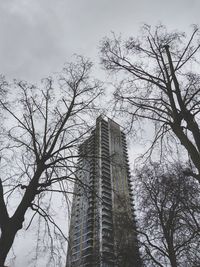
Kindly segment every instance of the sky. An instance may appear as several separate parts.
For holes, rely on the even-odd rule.
[[[167,1],[159,0],[54,0],[0,0],[0,74],[5,75],[9,79],[21,79],[33,82],[39,82],[41,79],[61,70],[65,62],[71,61],[74,54],[80,54],[89,57],[95,64],[95,74],[102,78],[102,70],[99,64],[99,44],[104,36],[109,36],[112,31],[125,37],[138,35],[141,26],[144,23],[155,25],[160,22],[164,24],[170,29],[176,29],[188,32],[191,24],[200,24],[200,15],[199,17],[200,4],[200,0],[169,0]],[[15,264],[11,261],[9,267],[29,266],[30,261],[28,261],[26,255],[31,249],[32,243],[30,242],[31,234],[27,235],[23,232],[15,250],[16,259]],[[131,158],[135,151],[130,151]],[[43,264],[35,267],[44,267]],[[135,144],[135,150],[139,150]]]
[[[171,29],[189,30],[189,25],[194,23],[200,24],[200,15],[199,17],[200,3],[198,0],[170,0],[166,1],[160,0],[100,0],[36,0],[0,0],[0,31],[1,35],[0,50],[0,72],[10,79],[14,78],[37,82],[42,78],[60,70],[66,61],[71,61],[74,53],[84,55],[90,58],[97,63],[95,69],[101,69],[98,65],[98,47],[101,39],[112,32],[119,33],[125,36],[138,35],[140,26],[144,23],[154,25],[160,21]]]

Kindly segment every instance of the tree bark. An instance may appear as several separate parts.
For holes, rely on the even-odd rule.
[[[176,124],[172,124],[171,127],[173,131],[180,141],[183,146],[185,147],[189,154],[194,164],[198,171],[198,180],[200,183],[199,173],[200,175],[200,156],[197,149],[196,148],[193,144],[184,133],[180,125]]]
[[[4,267],[4,264],[8,253],[12,245],[15,238],[16,233],[22,228],[23,223],[25,214],[34,199],[37,192],[37,188],[39,179],[41,175],[44,170],[44,163],[39,163],[37,169],[33,178],[28,186],[27,185],[26,191],[19,205],[14,214],[11,218],[7,218],[6,222],[3,223],[1,228],[0,247],[0,267]]]
[[[10,221],[7,226],[3,229],[2,230],[1,236],[0,239],[0,267],[4,267],[5,261],[9,251],[12,245],[16,234],[19,229],[18,230],[18,225]]]
[[[177,267],[178,265],[177,264],[176,255],[174,249],[173,244],[170,244],[169,247],[169,259],[172,267]]]

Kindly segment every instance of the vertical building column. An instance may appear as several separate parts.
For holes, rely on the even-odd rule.
[[[109,119],[107,120],[99,117],[96,122],[96,128],[92,131],[91,135],[80,147],[80,153],[78,163],[79,169],[77,183],[75,184],[70,227],[69,238],[71,241],[68,250],[67,267],[141,267],[141,263],[137,244],[136,225],[134,218],[134,213],[131,183],[126,143],[126,139],[118,124]]]

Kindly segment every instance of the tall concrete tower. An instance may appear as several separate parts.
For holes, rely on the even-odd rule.
[[[140,267],[141,263],[137,240],[133,198],[126,143],[126,138],[119,125],[110,119],[104,119],[100,116],[97,120],[95,128],[88,139],[79,147],[79,159],[78,163],[79,169],[77,176],[77,183],[75,184],[71,215],[67,261],[66,267]]]

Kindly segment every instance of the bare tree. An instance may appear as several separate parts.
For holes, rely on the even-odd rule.
[[[53,194],[64,193],[67,199],[68,194],[72,193],[71,182],[76,181],[76,172],[75,163],[77,147],[82,141],[89,128],[87,121],[91,113],[90,112],[95,110],[95,101],[102,92],[101,85],[98,81],[90,78],[92,63],[78,56],[76,62],[68,64],[64,67],[63,71],[54,78],[50,77],[43,80],[42,85],[38,87],[23,81],[15,81],[8,94],[9,104],[1,99],[0,104],[1,108],[5,110],[7,118],[5,124],[6,130],[4,134],[5,141],[1,151],[0,204],[0,267],[4,266],[7,255],[13,243],[17,233],[23,226],[24,221],[28,212],[32,211],[32,216],[27,228],[37,214],[41,215],[45,221],[52,224],[62,234],[61,229],[55,223],[50,211],[51,203]],[[47,232],[51,229],[46,225]]]
[[[199,123],[200,101],[200,76],[198,72],[199,64],[199,51],[200,47],[199,38],[199,30],[195,25],[191,35],[188,40],[184,33],[175,31],[169,33],[164,26],[159,25],[152,30],[150,26],[144,25],[141,36],[137,38],[130,37],[127,41],[123,41],[121,37],[105,38],[102,42],[101,48],[102,58],[102,63],[107,70],[117,75],[118,83],[115,93],[115,109],[129,117],[129,125],[133,125],[133,122],[139,122],[147,120],[153,122],[155,129],[155,138],[153,142],[152,147],[160,140],[161,144],[164,144],[165,137],[178,140],[186,150],[193,163],[197,170],[193,175],[200,182],[200,134]]]
[[[200,262],[200,256],[199,252],[200,244],[200,213],[199,196],[200,190],[199,183],[191,177],[189,178],[185,176],[184,169],[179,164],[175,164],[172,166],[162,166],[159,164],[155,163],[142,168],[137,174],[138,195],[140,215],[138,219],[138,229],[140,236],[141,245],[143,249],[144,261],[147,266],[158,266],[163,267],[170,266],[175,267],[182,266],[186,267],[193,266],[199,266]]]
[[[4,103],[6,102],[6,98],[8,89],[9,86],[7,81],[6,81],[4,76],[0,75],[0,100],[4,102]],[[3,113],[2,106],[0,106],[0,151],[1,151],[3,139],[3,133],[4,129],[3,124],[5,117],[4,118]]]

